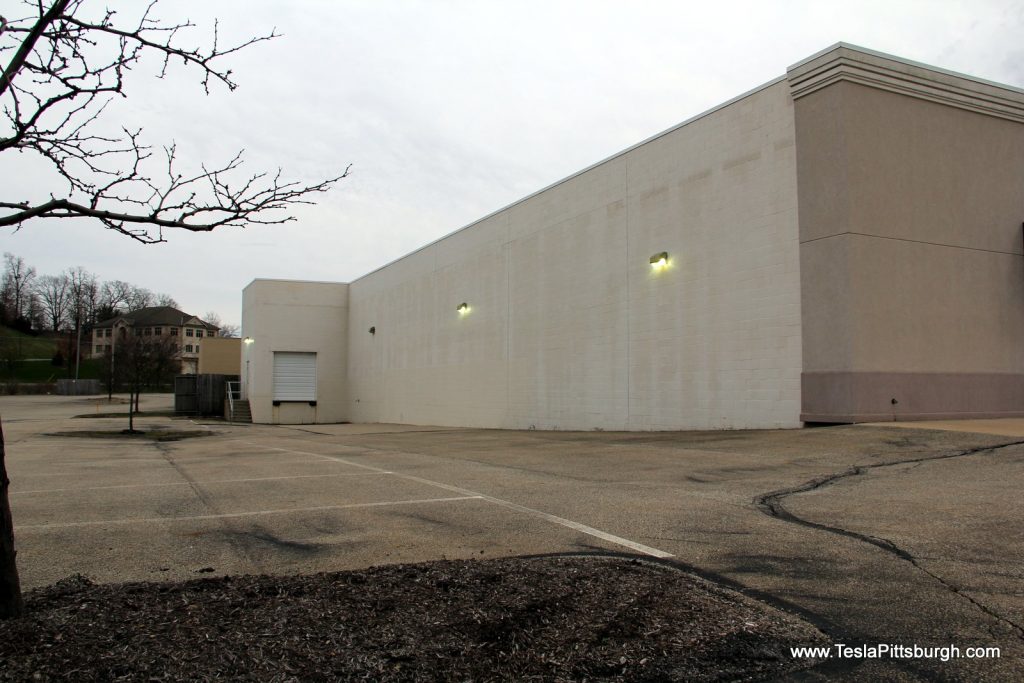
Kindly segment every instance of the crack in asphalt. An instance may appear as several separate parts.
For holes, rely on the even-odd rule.
[[[925,567],[909,552],[888,539],[804,519],[787,510],[782,503],[785,498],[830,486],[838,481],[876,469],[912,464],[918,466],[924,463],[964,457],[1024,444],[1024,440],[974,448],[952,453],[902,460],[887,461],[870,465],[855,465],[840,472],[810,480],[800,485],[763,494],[754,499],[754,503],[763,514],[787,522],[836,534],[870,544],[901,559],[936,581],[946,589],[965,600],[984,613],[1011,628],[1019,639],[1024,640],[1024,626],[1002,615],[975,599],[963,590]]]
[[[220,514],[224,512],[202,488],[197,481],[182,468],[175,460],[173,456],[173,448],[168,444],[161,442],[154,442],[153,444],[162,457],[172,468],[189,486],[194,494],[204,506],[215,514]],[[225,536],[227,542],[234,552],[236,557],[248,562],[260,572],[265,573],[265,566],[235,534],[237,532],[227,520],[219,520],[218,524]]]

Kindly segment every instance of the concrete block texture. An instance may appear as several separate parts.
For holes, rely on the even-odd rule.
[[[255,280],[243,290],[242,337],[240,366],[243,396],[249,400],[253,422],[294,424],[345,421],[347,413],[346,377],[348,284],[273,280]],[[316,352],[316,377],[317,399],[314,406],[307,402],[273,404],[273,365],[275,352]]]
[[[350,284],[349,295],[348,419],[356,421],[538,429],[661,429],[798,426],[800,357],[799,260],[793,114],[787,87],[781,81],[627,151]],[[650,256],[663,251],[670,255],[665,269],[652,269]]]

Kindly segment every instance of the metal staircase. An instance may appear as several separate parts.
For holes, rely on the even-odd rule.
[[[252,423],[252,418],[250,405],[248,400],[241,398],[240,382],[234,382],[230,381],[226,383],[226,392],[228,400],[228,420],[232,423]]]

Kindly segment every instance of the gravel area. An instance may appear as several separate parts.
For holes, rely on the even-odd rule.
[[[175,583],[93,584],[83,577],[73,577],[27,594],[28,616],[0,623],[0,680],[244,680],[501,681],[514,680],[743,681],[773,678],[813,663],[789,658],[789,646],[826,643],[819,630],[795,617],[666,566],[628,558],[590,557],[541,557],[474,561],[445,561],[308,575],[218,577]]]

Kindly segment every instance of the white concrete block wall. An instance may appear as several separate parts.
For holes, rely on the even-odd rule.
[[[505,412],[507,371],[505,361],[507,331],[506,219],[496,217],[420,251],[351,284],[348,379],[352,421],[452,424],[455,415],[460,425],[485,427],[502,424]],[[464,301],[471,309],[463,316],[456,309]]]
[[[241,373],[244,395],[248,396],[254,423],[320,423],[340,422],[348,419],[348,399],[346,391],[347,326],[348,322],[348,284],[337,283],[267,280],[254,280],[243,292],[242,337],[253,339],[252,343],[242,343]],[[275,351],[317,353],[316,372],[317,405],[312,407],[304,403],[273,405],[273,355]]]
[[[627,387],[626,208],[626,162],[620,156],[508,210],[510,225],[509,403],[506,425],[515,428],[594,428],[621,429],[627,427]]]
[[[634,148],[351,283],[348,289],[348,361],[339,377],[346,387],[348,420],[481,427],[568,429],[669,429],[799,427],[801,353],[799,256],[793,107],[786,81],[778,81]],[[662,272],[651,271],[649,256],[667,250],[670,266]],[[256,327],[278,324],[265,305]],[[465,301],[472,307],[468,315],[460,316],[455,307]]]
[[[799,426],[801,353],[799,257],[793,107],[784,83],[778,83],[628,153],[629,317],[629,429],[786,427]],[[671,267],[661,272],[652,271],[646,257],[668,250]]]

